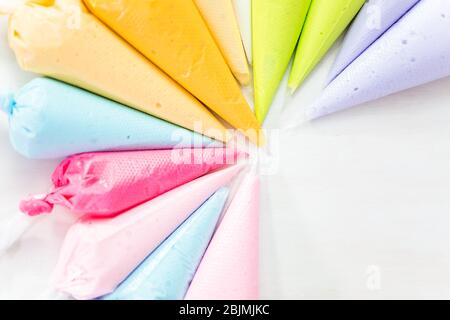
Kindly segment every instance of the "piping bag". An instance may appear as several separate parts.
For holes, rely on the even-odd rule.
[[[154,250],[181,224],[210,197],[220,188],[230,183],[231,179],[242,169],[242,165],[235,165],[228,168],[206,175],[170,191],[160,196],[111,219],[107,219],[87,217],[81,219],[70,228],[63,243],[59,259],[54,274],[53,281],[55,290],[69,295],[77,299],[93,299],[110,293]]]
[[[252,63],[252,25],[251,27],[252,19],[252,0],[233,0],[233,4],[238,21],[239,26],[242,40],[248,61],[251,66]]]
[[[114,292],[101,298],[105,300],[179,300],[183,299],[195,273],[212,237],[229,193],[228,188],[223,187],[213,195],[180,226],[129,275],[127,279],[120,284]]]
[[[255,300],[259,298],[259,200],[260,194],[259,179],[255,172],[248,172],[239,186],[214,235],[208,247],[185,297],[186,300]]]
[[[255,110],[256,116],[260,123],[263,123],[268,113],[295,49],[303,27],[311,2],[311,0],[260,0],[252,2],[252,10],[253,14],[252,25],[253,34],[254,86]]]
[[[328,84],[334,79],[349,65],[399,20],[414,6],[420,1],[418,0],[371,0],[366,2],[356,18],[355,19],[346,35],[339,53],[330,72],[327,83]]]
[[[162,120],[81,89],[49,78],[38,78],[31,81],[15,94],[0,95],[0,107],[9,117],[11,142],[16,151],[28,158],[37,159],[45,159],[60,158],[79,153],[97,151],[159,149],[165,149],[210,146],[219,146],[220,143]]]
[[[112,217],[170,190],[220,168],[236,163],[241,154],[233,150],[221,148],[209,148],[205,149],[183,149],[89,153],[72,156],[62,161],[52,175],[53,186],[47,194],[33,196],[21,202],[19,216],[25,214],[31,217],[50,213],[55,205],[61,205],[74,213],[87,215],[93,217]],[[0,242],[3,246],[0,251],[5,250],[14,243],[32,222],[32,218],[14,217],[9,222],[1,224],[5,229],[0,234]]]
[[[314,0],[311,4],[300,38],[294,60],[288,84],[289,87],[293,93],[303,82],[321,60],[357,14],[366,1],[362,0]]]
[[[207,0],[194,0],[195,3],[224,57],[233,74],[240,84],[245,86],[249,84],[250,80],[250,72],[247,60],[235,11],[231,0],[217,0],[213,1]]]

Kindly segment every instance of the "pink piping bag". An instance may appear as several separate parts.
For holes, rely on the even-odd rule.
[[[20,203],[20,211],[31,217],[50,213],[55,205],[61,205],[74,213],[98,217],[109,217],[117,215],[138,205],[154,198],[172,189],[191,181],[212,171],[236,163],[240,157],[240,153],[230,149],[221,148],[187,149],[111,152],[88,153],[71,156],[61,162],[52,175],[53,186],[48,194],[30,197]],[[0,226],[0,252],[9,248],[27,229],[33,220],[20,213]]]
[[[258,176],[253,172],[248,172],[239,186],[234,197],[223,218],[199,266],[185,298],[187,300],[259,300],[259,218],[260,184]]]

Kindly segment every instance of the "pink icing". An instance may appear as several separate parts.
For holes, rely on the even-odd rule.
[[[87,153],[72,156],[62,161],[52,175],[53,186],[51,191],[45,196],[32,197],[21,202],[20,210],[30,216],[34,216],[51,212],[54,205],[61,205],[76,213],[87,214],[93,216],[114,216],[210,172],[227,166],[236,163],[240,154],[232,150],[221,148],[210,148],[206,149],[159,150],[139,151]]]

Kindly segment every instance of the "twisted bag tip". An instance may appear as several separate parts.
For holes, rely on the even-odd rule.
[[[21,201],[19,206],[20,210],[21,211],[29,216],[36,216],[50,213],[53,209],[53,204],[50,203],[43,199],[29,198],[31,199],[26,199]]]
[[[0,109],[4,112],[8,114],[10,114],[13,106],[15,102],[14,99],[13,94],[4,94],[0,95]]]

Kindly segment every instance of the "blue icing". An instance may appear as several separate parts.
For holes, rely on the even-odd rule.
[[[15,104],[10,112],[10,137],[13,145],[17,151],[27,157],[40,159],[57,158],[84,152],[114,150],[167,149],[175,147],[212,146],[220,146],[220,143],[167,122],[84,90],[49,78],[37,78],[25,85],[15,96]],[[2,100],[2,109],[8,103]]]

